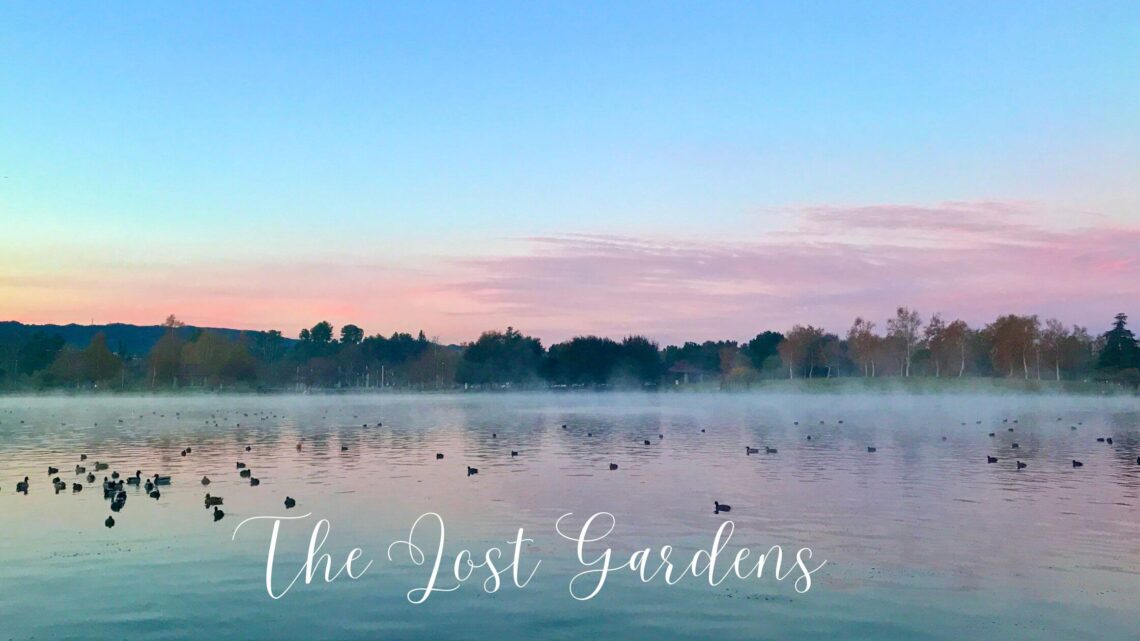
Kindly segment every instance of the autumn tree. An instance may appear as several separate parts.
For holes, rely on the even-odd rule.
[[[901,359],[901,369],[904,377],[909,377],[913,356],[921,341],[920,329],[922,324],[921,318],[917,311],[903,307],[899,307],[894,318],[888,320],[888,339],[895,343],[899,351]]]
[[[881,339],[874,333],[875,323],[857,316],[847,335],[847,342],[852,360],[863,370],[864,376],[874,377],[876,373],[875,365],[880,346]]]
[[[935,313],[928,322],[923,332],[924,340],[930,352],[931,361],[934,366],[935,377],[940,377],[944,365],[948,362],[951,355],[951,350],[945,343],[945,334],[947,326],[939,313]]]
[[[1070,337],[1069,331],[1063,323],[1056,319],[1047,319],[1040,334],[1039,345],[1040,352],[1054,371],[1055,380],[1061,380],[1061,374],[1062,362],[1065,355],[1066,345]]]
[[[965,373],[969,348],[972,335],[972,331],[963,320],[955,320],[945,326],[939,333],[939,349],[953,356],[953,361],[957,367],[957,375],[960,379]]]
[[[821,364],[818,354],[818,343],[824,334],[823,330],[810,325],[806,326],[796,325],[785,335],[784,339],[777,348],[781,359],[788,370],[790,379],[795,377],[795,371],[806,372],[807,377],[811,378],[817,365]]]
[[[991,357],[994,367],[998,371],[1006,372],[1012,378],[1016,369],[1021,368],[1025,379],[1029,378],[1029,364],[1035,352],[1040,323],[1036,315],[1032,316],[1005,315],[998,318],[985,329],[991,341]]]

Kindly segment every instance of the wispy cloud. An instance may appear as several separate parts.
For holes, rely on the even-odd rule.
[[[547,336],[562,337],[586,331],[612,335],[643,331],[665,340],[748,335],[763,328],[783,329],[795,322],[811,322],[841,331],[856,314],[880,318],[900,303],[980,321],[1005,312],[1042,313],[1097,326],[1140,296],[1140,227],[1098,226],[1062,230],[1034,224],[1033,207],[1022,203],[952,203],[931,207],[891,205],[807,208],[789,212],[795,221],[790,229],[756,236],[696,241],[663,237],[645,238],[605,235],[568,235],[527,239],[528,251],[521,255],[486,258],[463,264],[480,276],[448,284],[443,289],[471,298],[492,318],[509,318]]]
[[[696,239],[662,235],[563,234],[521,238],[514,253],[471,258],[442,255],[417,263],[353,257],[330,247],[326,259],[259,258],[157,261],[152,257],[133,262],[101,252],[93,259],[80,252],[60,253],[47,263],[16,259],[0,263],[0,316],[30,321],[96,321],[157,322],[172,312],[196,324],[281,329],[289,334],[322,318],[338,324],[354,322],[373,332],[422,328],[452,342],[472,338],[481,331],[510,324],[551,341],[587,332],[614,336],[642,332],[662,341],[749,336],[764,329],[784,330],[795,322],[809,322],[841,333],[856,315],[883,319],[897,305],[915,306],[927,315],[937,310],[978,324],[1006,312],[1043,314],[1101,329],[1115,311],[1128,311],[1140,298],[1140,228],[1086,216],[1084,227],[1045,225],[1039,208],[1027,203],[975,202],[920,206],[894,205],[807,207],[783,212],[789,222],[782,230],[738,234],[730,238]]]

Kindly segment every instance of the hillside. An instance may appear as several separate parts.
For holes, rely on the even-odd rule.
[[[119,323],[99,325],[59,324],[26,324],[15,321],[0,321],[0,345],[20,344],[38,331],[62,337],[67,344],[79,348],[86,347],[97,333],[103,332],[106,337],[108,346],[115,351],[125,350],[129,354],[142,355],[147,353],[168,329],[159,325],[143,326]],[[188,340],[202,330],[214,331],[229,339],[235,339],[242,334],[244,330],[225,328],[203,328],[186,326],[176,330]]]

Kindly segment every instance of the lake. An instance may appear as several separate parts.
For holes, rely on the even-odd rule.
[[[1140,577],[1140,399],[1023,395],[518,394],[465,395],[0,397],[0,506],[6,528],[0,540],[0,638],[247,639],[597,639],[1133,639]],[[612,573],[598,597],[579,602],[568,591],[569,580],[582,570],[573,543],[557,535],[554,523],[566,512],[577,525],[596,511],[613,514],[617,526],[594,550],[610,547],[621,564],[634,550],[672,545],[678,564],[705,548],[726,519],[736,526],[729,549],[783,547],[786,560],[804,546],[825,563],[804,594],[772,575],[711,585],[703,577],[644,583],[630,571]],[[506,581],[494,594],[483,590],[483,574],[414,606],[406,594],[426,581],[430,567],[416,565],[398,547],[389,561],[388,544],[408,537],[412,522],[431,511],[446,522],[444,573],[460,548],[506,547],[521,526],[529,539],[525,563],[542,562],[525,589]],[[332,528],[322,548],[339,565],[353,547],[373,564],[358,580],[300,582],[279,599],[270,598],[265,583],[271,525],[248,517],[310,515],[282,523],[276,550],[279,587],[298,571],[315,521],[326,518]],[[98,483],[86,483],[77,463],[92,471],[97,460],[120,472],[172,475],[157,500],[133,486],[111,529],[103,524],[111,512]],[[206,492],[223,497],[225,517],[217,523],[202,502]],[[67,490],[54,493],[47,467],[58,467]],[[260,486],[238,475],[237,461],[245,462]],[[733,505],[730,514],[715,514],[713,500]],[[27,495],[14,492],[23,476],[31,477]],[[284,497],[295,497],[297,508],[285,510]]]

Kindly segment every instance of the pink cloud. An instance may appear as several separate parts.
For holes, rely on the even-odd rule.
[[[897,305],[915,306],[928,314],[937,310],[979,324],[1001,313],[1040,313],[1100,329],[1115,312],[1140,299],[1140,227],[1099,227],[1059,230],[1034,225],[1031,207],[1006,203],[952,203],[936,207],[883,206],[810,208],[797,212],[797,225],[790,231],[716,241],[691,241],[663,238],[645,239],[600,235],[571,235],[530,239],[529,254],[468,261],[481,277],[445,286],[480,303],[490,317],[509,317],[517,324],[554,339],[585,332],[615,335],[641,331],[667,341],[721,337],[745,338],[762,329],[785,329],[795,322],[811,322],[841,333],[856,315],[883,318]]]
[[[882,320],[897,305],[915,306],[926,316],[936,311],[980,325],[1001,313],[1035,313],[1102,330],[1115,312],[1129,310],[1140,298],[1140,226],[1109,225],[1099,218],[1087,227],[1063,229],[1036,223],[1042,216],[1028,203],[950,203],[929,207],[894,205],[806,208],[785,212],[793,223],[785,230],[701,241],[676,237],[569,234],[522,239],[519,254],[477,257],[438,256],[422,267],[354,259],[297,262],[292,260],[215,260],[207,264],[159,263],[131,264],[115,259],[64,256],[47,268],[0,266],[0,316],[29,322],[110,321],[156,323],[172,312],[194,324],[282,330],[289,335],[324,318],[338,325],[353,321],[372,333],[422,329],[447,341],[468,340],[486,329],[512,325],[550,341],[588,332],[616,336],[639,332],[665,342],[714,338],[747,338],[764,329],[785,330],[794,323],[812,323],[842,333],[856,315]]]

